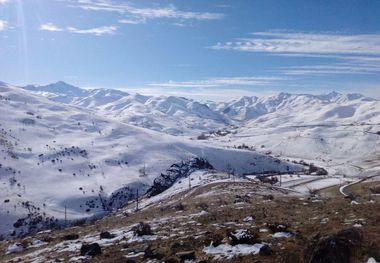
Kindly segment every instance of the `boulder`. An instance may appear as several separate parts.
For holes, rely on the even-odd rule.
[[[150,225],[143,222],[140,222],[137,226],[133,227],[132,232],[133,230],[134,235],[137,236],[151,235],[154,233],[152,233]]]
[[[335,234],[321,237],[320,234],[316,235],[310,242],[306,247],[304,254],[304,259],[305,263],[354,263],[353,258],[359,245],[363,238],[363,235],[361,230],[357,228],[349,228],[341,231]]]
[[[77,234],[68,234],[64,236],[63,235],[62,240],[75,240],[79,238],[79,235]]]
[[[100,239],[111,239],[115,237],[116,236],[106,231],[104,231],[100,233]]]
[[[263,256],[267,256],[272,255],[273,251],[272,250],[269,246],[265,244],[266,245],[264,245],[260,248],[259,255]]]
[[[182,262],[188,260],[194,260],[196,259],[194,251],[182,251],[184,252],[180,252],[176,253],[176,256],[181,259]]]
[[[251,230],[234,230],[236,231],[228,232],[227,233],[227,237],[229,238],[230,242],[231,245],[234,246],[240,244],[254,244],[259,243],[262,241],[258,240],[258,234],[255,232]]]
[[[91,244],[82,244],[80,251],[81,256],[90,256],[95,257],[93,256],[101,255],[102,253],[101,248],[98,243],[93,243]]]
[[[286,232],[289,227],[289,225],[287,224],[281,223],[283,224],[277,223],[270,223],[272,224],[268,224],[268,226],[267,226],[269,230],[273,233],[282,232]]]

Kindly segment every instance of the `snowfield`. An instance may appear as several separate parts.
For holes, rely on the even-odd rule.
[[[45,86],[28,86],[21,88],[0,82],[0,215],[1,221],[0,234],[18,235],[45,227],[63,223],[65,218],[69,221],[101,216],[144,194],[157,181],[166,187],[158,191],[170,190],[147,201],[146,205],[165,196],[170,196],[187,188],[189,175],[193,186],[226,180],[219,176],[225,172],[241,175],[273,174],[282,173],[283,187],[305,195],[310,191],[348,182],[356,178],[376,174],[379,170],[380,102],[357,94],[297,95],[283,93],[268,97],[246,97],[228,102],[211,102],[203,103],[181,97],[165,96],[155,97],[104,89],[85,90],[60,82]],[[299,161],[314,164],[327,170],[329,175],[325,178],[301,174],[308,168]],[[186,166],[194,160],[203,160],[218,173],[212,174]]]
[[[293,164],[251,151],[229,148],[187,139],[183,137],[169,135],[127,124],[82,107],[54,102],[40,95],[35,95],[24,89],[1,83],[0,88],[0,195],[0,217],[2,221],[0,233],[9,234],[16,228],[15,235],[36,230],[43,226],[62,223],[65,217],[65,206],[67,220],[76,220],[81,218],[101,215],[124,204],[135,197],[138,189],[141,196],[152,184],[153,180],[169,169],[171,165],[197,157],[207,160],[216,170],[225,171],[233,170],[236,174],[257,173],[264,171],[284,172],[289,171],[300,171],[304,169],[301,165]]]

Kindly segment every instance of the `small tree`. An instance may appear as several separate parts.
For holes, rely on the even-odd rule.
[[[145,165],[139,169],[139,176],[142,177],[146,177],[147,175],[146,170],[146,166]]]

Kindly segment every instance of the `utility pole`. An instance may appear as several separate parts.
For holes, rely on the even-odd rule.
[[[139,207],[138,208],[139,200],[139,196],[138,189],[136,189],[136,211],[138,211]]]
[[[65,227],[67,227],[67,207],[65,203],[65,211],[64,209],[65,217]]]

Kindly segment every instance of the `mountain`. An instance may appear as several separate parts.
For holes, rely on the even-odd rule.
[[[379,160],[380,101],[357,94],[343,94],[335,92],[320,95],[280,93],[275,95],[258,97],[245,96],[238,99],[225,102],[212,102],[202,103],[184,98],[171,96],[161,96],[157,97],[134,94],[113,90],[79,90],[70,86],[66,91],[60,87],[64,84],[60,82],[44,87],[34,88],[33,92],[43,95],[54,101],[59,101],[60,96],[71,97],[66,103],[93,111],[100,115],[126,123],[178,136],[182,135],[194,138],[206,138],[209,143],[231,147],[236,147],[243,144],[248,144],[257,151],[264,153],[271,153],[286,159],[305,159],[328,169],[330,173],[348,176],[356,176],[366,169],[371,169],[378,166]]]
[[[102,215],[134,198],[138,189],[141,195],[150,188],[159,176],[165,182],[161,185],[169,186],[182,177],[187,176],[189,171],[211,167],[218,171],[233,171],[237,174],[272,172],[303,171],[304,167],[248,150],[222,147],[202,141],[189,140],[182,137],[169,135],[124,123],[104,115],[99,115],[97,111],[89,111],[90,107],[80,107],[76,105],[68,105],[52,101],[51,92],[65,96],[65,85],[61,83],[56,87],[44,88],[44,94],[49,93],[49,98],[0,82],[0,201],[0,217],[2,221],[0,232],[9,234],[9,230],[15,230],[14,235],[19,235],[61,222],[65,216],[65,207],[70,220]],[[140,100],[143,105],[153,105],[156,110],[175,117],[184,110],[193,109],[208,115],[208,109],[194,102],[181,98],[170,97],[157,99],[134,95],[120,98],[130,98],[136,101]],[[87,92],[93,94],[92,98],[101,98],[100,92],[124,95],[118,92],[99,90]],[[83,91],[69,88],[69,93],[78,94]],[[200,160],[207,161],[207,165],[196,165]]]
[[[114,118],[123,122],[175,135],[195,135],[207,131],[220,129],[229,125],[237,125],[251,121],[265,123],[269,126],[290,123],[294,124],[329,123],[335,122],[354,123],[369,121],[373,123],[380,123],[379,101],[359,94],[343,94],[336,92],[320,95],[280,93],[276,95],[259,97],[253,96],[244,96],[239,99],[226,102],[212,102],[202,103],[186,98],[171,96],[145,96],[138,94],[132,94],[122,91],[110,89],[97,89],[87,90],[78,88],[60,81],[46,86],[27,86],[23,88],[48,98],[53,101],[95,110],[98,114]]]
[[[233,100],[229,102],[221,103],[211,103],[210,108],[227,116],[232,120],[243,121],[253,120],[269,114],[276,114],[294,118],[294,122],[301,116],[300,122],[341,120],[346,121],[360,121],[368,119],[368,117],[373,117],[375,122],[380,122],[380,114],[378,110],[368,115],[363,115],[362,107],[370,109],[380,103],[377,100],[365,97],[360,94],[341,94],[336,92],[332,92],[324,95],[297,94],[281,93],[273,96],[255,97],[243,97],[237,100]],[[305,119],[301,113],[314,113],[309,115],[309,119]],[[271,116],[265,119],[273,118]]]
[[[255,97],[246,97],[228,102],[210,105],[212,109],[222,112],[233,120],[238,120],[241,124],[234,132],[222,137],[213,137],[214,141],[227,146],[239,145],[244,144],[254,148],[259,152],[270,152],[275,156],[288,159],[303,160],[317,164],[328,169],[330,174],[335,174],[341,176],[358,176],[380,168],[380,135],[380,101],[365,97],[359,94],[342,94],[333,92],[325,95],[293,94],[283,93],[273,96],[259,98]]]
[[[206,105],[193,100],[180,97],[170,96],[162,96],[156,97],[137,94],[131,94],[122,91],[110,89],[92,89],[86,90],[74,87],[61,81],[56,83],[45,86],[27,86],[23,88],[31,91],[36,94],[42,95],[53,101],[81,107],[95,111],[101,115],[108,116],[123,122],[154,130],[176,135],[187,134],[198,134],[206,130],[210,130],[225,126],[229,121],[219,113],[212,110]]]

